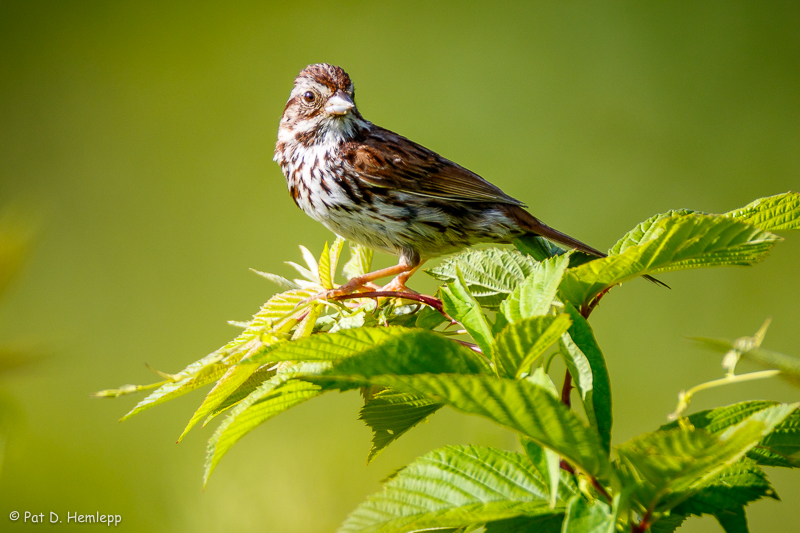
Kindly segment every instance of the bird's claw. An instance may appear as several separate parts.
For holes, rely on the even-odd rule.
[[[364,287],[371,289],[377,286],[371,283],[365,283],[355,277],[347,283],[337,288],[323,290],[316,294],[305,299],[302,303],[306,303],[317,300],[334,300],[343,296],[352,294]]]
[[[395,279],[380,289],[381,292],[389,292],[406,293],[419,294],[413,290],[408,288],[403,282],[395,278]]]

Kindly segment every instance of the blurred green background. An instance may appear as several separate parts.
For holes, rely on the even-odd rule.
[[[358,395],[329,395],[276,418],[243,439],[221,463],[204,493],[200,488],[205,442],[214,428],[193,431],[179,446],[174,443],[202,396],[198,392],[118,425],[117,421],[138,399],[90,400],[89,392],[123,384],[155,381],[144,362],[171,373],[217,348],[237,333],[225,320],[248,318],[275,290],[248,267],[291,275],[283,260],[298,260],[300,242],[317,252],[332,235],[294,207],[272,155],[278,122],[296,73],[310,62],[342,64],[355,81],[360,109],[368,119],[416,140],[492,180],[550,224],[602,249],[650,214],[681,207],[721,213],[763,196],[800,188],[800,2],[523,2],[513,3],[360,2],[311,3],[0,1],[0,203],[35,206],[40,230],[26,269],[0,303],[0,342],[26,345],[46,358],[0,378],[0,390],[15,401],[16,420],[0,478],[0,531],[24,528],[8,519],[10,511],[122,514],[125,531],[329,532],[390,472],[433,447],[470,442],[513,448],[514,436],[475,419],[443,411],[365,466],[371,433],[357,419]],[[612,292],[591,319],[607,358],[613,384],[616,443],[664,423],[681,389],[722,375],[717,356],[697,350],[683,336],[737,337],[754,333],[768,315],[774,319],[764,347],[800,356],[800,234],[790,234],[763,266],[664,274],[671,291],[636,281]],[[774,468],[769,473],[784,502],[760,501],[749,510],[753,532],[794,530],[800,517],[800,477]],[[692,406],[697,409],[753,398],[798,400],[800,391],[775,380],[702,393]],[[712,519],[691,519],[684,531],[722,531]],[[418,274],[411,286],[432,291],[433,282]]]

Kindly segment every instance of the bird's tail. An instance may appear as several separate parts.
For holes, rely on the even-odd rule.
[[[608,255],[572,237],[542,223],[537,220],[538,224],[530,233],[542,237],[571,249],[575,249],[590,255],[602,258]]]
[[[587,254],[602,258],[607,257],[607,254],[600,251],[568,235],[548,226],[540,221],[522,208],[516,208],[514,212],[515,217],[523,228],[529,232],[528,234],[534,236],[540,236],[569,248],[578,250]],[[663,287],[670,288],[667,284],[649,275],[644,275],[645,279]]]

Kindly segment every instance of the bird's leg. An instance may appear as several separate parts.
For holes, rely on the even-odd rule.
[[[352,278],[345,284],[336,289],[324,291],[311,299],[321,298],[326,299],[351,294],[361,288],[366,286],[373,290],[386,291],[409,291],[405,286],[406,280],[417,270],[422,263],[418,257],[412,257],[410,260],[405,257],[401,257],[400,262],[396,265],[371,272]],[[372,282],[392,275],[396,276],[389,284],[382,288],[377,287]]]
[[[394,278],[385,286],[380,291],[407,292],[417,293],[414,291],[407,288],[405,284],[408,279],[420,268],[424,261],[419,261],[416,266],[399,274]]]
[[[330,291],[326,297],[349,294],[366,285],[372,285],[373,281],[386,277],[394,275],[399,276],[408,271],[413,271],[414,267],[411,267],[401,260],[401,262],[394,266],[363,274],[350,279],[347,283],[334,290]]]

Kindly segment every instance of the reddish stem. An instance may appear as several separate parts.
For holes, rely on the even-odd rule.
[[[606,499],[608,503],[612,503],[613,499],[606,489],[603,487],[595,477],[590,477],[592,485],[597,491],[599,493]]]
[[[644,518],[638,523],[631,523],[631,533],[644,533],[648,531],[650,527],[650,522],[651,514],[649,510]]]
[[[483,354],[483,353],[480,347],[473,343],[457,339],[451,339],[458,343],[462,345],[479,354]]]
[[[583,317],[587,320],[591,313],[598,304],[603,297],[609,290],[616,285],[613,285],[608,287],[599,293],[586,305],[581,306],[580,312]]]
[[[572,382],[571,375],[568,369],[566,371],[561,394],[561,402],[569,408],[571,407],[571,398],[570,396],[572,388]]]
[[[579,311],[582,317],[587,320],[594,309],[602,298],[613,286],[605,289],[598,294],[586,305],[582,305]],[[572,388],[572,379],[568,369],[567,369],[562,387],[561,398],[562,403],[568,407],[571,407],[571,402],[570,395]]]
[[[442,301],[433,297],[410,292],[390,291],[369,291],[357,293],[349,294],[331,297],[334,300],[340,300],[362,298],[379,298],[383,297],[398,298],[421,302],[436,310],[449,320],[453,319],[444,312]]]

